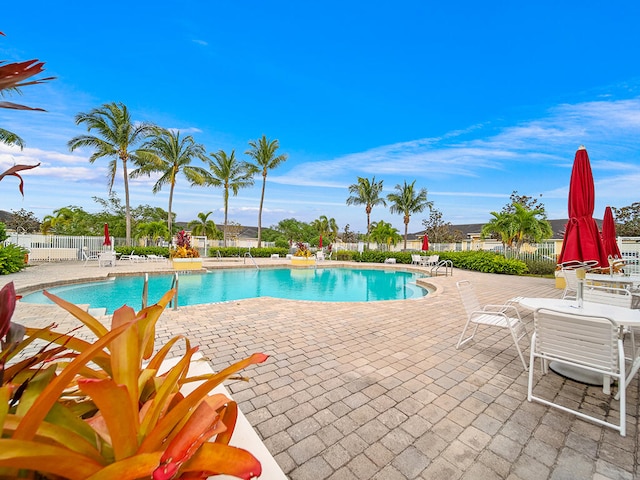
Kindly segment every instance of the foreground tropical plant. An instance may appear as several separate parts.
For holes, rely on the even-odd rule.
[[[69,334],[54,331],[52,326],[39,329],[25,328],[10,321],[17,301],[13,284],[9,282],[0,292],[0,337],[2,344],[0,357],[0,478],[101,479],[190,479],[225,474],[247,479],[261,475],[261,464],[248,451],[228,445],[235,426],[238,405],[222,394],[208,395],[211,390],[240,369],[266,360],[267,355],[255,354],[217,373],[190,378],[188,371],[191,358],[198,349],[182,336],[174,337],[154,353],[155,326],[164,308],[175,292],[170,290],[157,304],[136,313],[126,305],[114,312],[110,330],[82,309],[46,292],[46,296],[82,322],[97,338],[92,343]],[[184,342],[186,353],[165,373],[161,369],[171,348],[179,342]],[[203,382],[187,395],[181,393],[181,386],[194,381]],[[44,340],[44,346],[38,350],[31,343]]]
[[[174,249],[170,249],[170,258],[197,258],[200,256],[198,250],[191,245],[191,239],[189,235],[182,229],[176,236],[176,246]]]

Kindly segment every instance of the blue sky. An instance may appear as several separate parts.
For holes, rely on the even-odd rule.
[[[511,192],[541,197],[550,218],[566,218],[568,186],[575,150],[584,143],[591,159],[596,188],[595,217],[602,218],[605,206],[622,207],[640,199],[640,31],[637,27],[640,5],[636,2],[472,2],[410,1],[388,2],[197,1],[167,2],[48,2],[36,0],[27,9],[5,9],[0,27],[0,59],[14,61],[38,58],[46,63],[46,74],[58,77],[45,85],[30,86],[7,100],[45,108],[47,112],[0,111],[0,126],[20,135],[27,142],[25,150],[0,145],[0,168],[19,163],[43,163],[39,168],[25,172],[25,198],[20,198],[15,178],[4,179],[0,193],[2,210],[30,209],[40,218],[63,206],[78,205],[91,212],[100,210],[92,196],[107,197],[107,161],[88,164],[89,151],[68,152],[67,141],[86,130],[74,124],[74,115],[113,101],[126,103],[136,121],[148,121],[193,135],[209,152],[234,150],[242,160],[249,141],[264,135],[278,141],[290,160],[269,173],[263,215],[264,227],[290,217],[309,222],[323,214],[336,219],[340,229],[366,230],[364,207],[345,205],[349,186],[361,176],[384,181],[385,195],[405,180],[427,189],[429,198],[452,224],[484,222],[507,203]],[[222,189],[190,187],[182,176],[178,181],[174,207],[179,222],[193,220],[199,212],[213,211],[213,220],[222,223]],[[247,225],[257,225],[261,178],[230,200],[229,219]],[[131,181],[131,205],[146,204],[168,208],[168,188],[153,196],[151,178]],[[402,217],[376,206],[371,219],[388,221],[403,232]],[[412,216],[409,231],[420,231],[427,212]],[[124,199],[120,170],[114,190]]]

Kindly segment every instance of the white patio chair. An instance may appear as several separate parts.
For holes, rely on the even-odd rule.
[[[116,265],[116,255],[115,251],[108,251],[104,252],[100,252],[98,255],[98,266],[100,267],[108,265],[115,267]]]
[[[565,288],[563,292],[562,299],[576,299],[577,294],[578,282],[576,275],[576,269],[571,269],[564,268],[560,271],[565,280]]]
[[[84,262],[83,266],[87,266],[90,260],[91,261],[98,261],[98,254],[96,253],[89,253],[88,249],[89,248],[85,246],[82,250],[82,255]]]
[[[426,257],[422,257],[422,265],[428,267],[437,265],[439,261],[439,255],[431,255]]]
[[[421,259],[422,257],[418,254],[411,254],[411,264],[414,265],[420,265],[422,260]]]
[[[531,341],[528,386],[528,400],[538,402],[576,415],[581,418],[618,430],[623,437],[626,433],[626,396],[625,363],[622,339],[619,333],[619,326],[614,320],[603,317],[596,317],[570,313],[564,313],[546,309],[539,309],[534,312],[534,331]],[[534,363],[536,358],[541,358],[543,377],[548,371],[548,365],[551,361],[591,371],[606,377],[613,377],[618,380],[620,404],[620,425],[587,414],[582,410],[576,410],[533,394],[533,381]],[[552,387],[546,383],[538,390],[548,392]],[[563,397],[552,394],[553,399],[560,399]],[[537,385],[541,385],[541,378]]]
[[[519,340],[524,337],[528,338],[527,332],[525,326],[515,305],[509,303],[501,305],[486,305],[482,308],[477,298],[472,283],[466,280],[456,282],[459,293],[468,318],[457,344],[456,349],[473,339],[479,325],[508,329],[511,335],[517,350],[519,356],[526,372],[528,367],[519,345]],[[469,337],[465,338],[465,332],[473,324],[473,331]]]
[[[319,261],[323,261],[325,260],[325,256],[323,251],[317,251],[315,255],[316,255],[316,260]]]

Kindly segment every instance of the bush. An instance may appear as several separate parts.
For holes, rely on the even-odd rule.
[[[520,260],[514,259],[508,259],[501,255],[493,252],[483,251],[467,251],[463,252],[439,252],[440,260],[452,260],[454,267],[488,273],[520,275],[528,273],[528,268],[526,263]]]
[[[278,248],[283,248],[288,250],[290,247],[289,243],[286,239],[282,238],[279,238],[275,240],[275,247]]]
[[[355,251],[345,250],[337,250],[339,251],[334,251],[332,256],[335,260],[346,261],[356,261],[356,259],[360,256],[359,252]]]
[[[533,275],[554,276],[557,265],[555,261],[549,260],[525,260],[529,273]]]
[[[159,247],[155,246],[145,247],[128,247],[118,246],[120,247],[115,247],[115,251],[120,254],[124,254],[129,255],[129,254],[140,255],[156,255],[160,256],[169,257],[169,247]]]
[[[28,250],[14,244],[9,244],[5,246],[0,246],[0,275],[4,275],[18,272],[26,267],[25,256],[28,252]]]
[[[215,257],[219,251],[221,257],[244,257],[247,252],[251,253],[252,257],[259,258],[268,258],[273,254],[278,254],[282,257],[285,257],[289,252],[288,242],[286,248],[278,247],[264,247],[247,249],[249,248],[231,247],[213,247],[209,249],[208,254],[211,257]]]

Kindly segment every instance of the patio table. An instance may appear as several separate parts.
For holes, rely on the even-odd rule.
[[[552,298],[523,297],[519,299],[519,305],[530,310],[536,310],[540,308],[544,308],[566,313],[611,318],[621,326],[632,327],[631,335],[634,335],[633,328],[640,328],[640,310],[605,304],[584,301],[582,308],[578,308],[576,300],[567,300]],[[593,385],[603,385],[603,377],[586,370],[574,368],[563,365],[556,365],[553,369],[556,373],[580,382]],[[633,352],[632,364],[626,379],[627,387],[640,368],[640,348]],[[608,385],[605,385],[604,392],[609,393]]]

